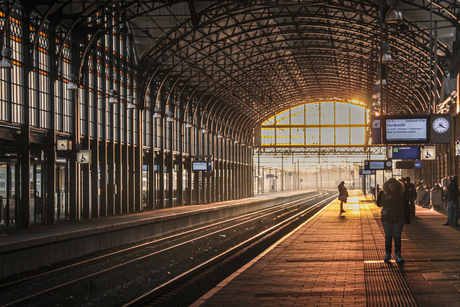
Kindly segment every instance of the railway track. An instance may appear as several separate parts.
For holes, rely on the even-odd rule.
[[[319,206],[317,201],[328,196],[316,193],[304,199],[272,207],[214,223],[126,248],[59,268],[6,283],[0,285],[0,306],[7,306],[120,306],[124,305],[133,306],[149,301],[214,264],[246,247],[271,232]]]
[[[318,211],[331,201],[335,196],[325,198],[325,199],[305,209],[300,210],[295,214],[260,233],[235,246],[231,249],[222,253],[210,260],[195,267],[181,275],[126,304],[122,307],[147,306],[188,306],[222,280],[245,264],[289,231],[313,216]],[[292,227],[287,227],[284,231],[264,242],[258,242],[275,232],[288,225]],[[297,224],[292,222],[297,220]],[[205,282],[211,280],[213,282]],[[204,287],[203,284],[208,285]]]

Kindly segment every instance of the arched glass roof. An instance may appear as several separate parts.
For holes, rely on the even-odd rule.
[[[385,25],[382,21],[389,7],[385,1],[363,0],[303,1],[281,0],[218,1],[204,0],[175,0],[167,1],[147,0],[105,1],[80,0],[76,1],[18,1],[6,1],[2,9],[7,15],[12,3],[21,3],[37,25],[37,32],[44,25],[52,24],[56,37],[75,37],[81,41],[78,47],[80,57],[89,57],[97,39],[119,27],[131,36],[136,43],[131,47],[136,56],[133,60],[140,69],[142,78],[138,91],[142,93],[141,102],[146,100],[148,87],[153,80],[170,91],[177,89],[196,100],[217,122],[230,121],[241,123],[249,129],[255,128],[275,114],[307,101],[334,100],[359,100],[371,107],[376,81],[382,76],[386,79],[383,108],[386,114],[405,114],[429,111],[434,96],[438,98],[443,79],[458,74],[456,40],[459,28],[457,0],[400,0],[399,5],[404,17],[403,24]],[[392,61],[381,69],[379,75],[381,46],[383,42],[389,43]],[[78,59],[82,66],[88,62],[84,59]],[[433,55],[435,51],[438,57],[435,66]],[[82,67],[82,76],[89,67]],[[439,86],[435,94],[434,84]]]

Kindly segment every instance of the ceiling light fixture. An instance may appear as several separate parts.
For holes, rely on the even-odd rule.
[[[387,12],[385,18],[385,23],[390,24],[396,24],[403,23],[403,17],[402,13],[399,9],[398,7],[401,1],[397,0],[387,0],[387,3],[390,7]]]
[[[2,69],[12,69],[13,65],[12,61],[11,60],[11,50],[8,48],[3,48],[1,52],[2,57],[1,66]]]

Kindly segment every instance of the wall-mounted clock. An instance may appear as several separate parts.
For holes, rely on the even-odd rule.
[[[449,120],[443,117],[438,117],[433,121],[432,126],[433,130],[438,133],[444,133],[448,131],[450,126]]]
[[[58,139],[56,142],[56,150],[61,151],[65,151],[70,149],[70,141],[66,139]]]

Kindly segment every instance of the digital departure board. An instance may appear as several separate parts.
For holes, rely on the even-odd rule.
[[[396,142],[427,142],[429,135],[429,129],[428,125],[429,121],[426,117],[419,118],[385,118],[385,138],[387,143]]]

